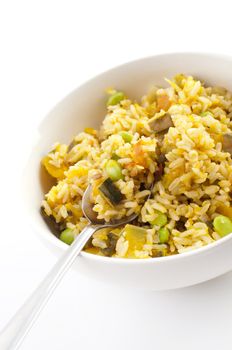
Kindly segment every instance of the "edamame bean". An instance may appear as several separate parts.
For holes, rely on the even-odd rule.
[[[120,135],[126,143],[130,143],[132,141],[133,137],[133,135],[128,132],[124,131],[122,131],[119,133]]]
[[[60,239],[64,242],[69,245],[71,245],[74,240],[75,237],[74,234],[73,230],[69,228],[66,228],[65,230],[61,232]]]
[[[166,214],[162,213],[163,212],[156,211],[157,216],[154,220],[150,222],[152,226],[153,225],[158,226],[162,227],[162,226],[166,225],[167,221],[167,217]]]
[[[159,240],[160,243],[167,243],[169,239],[169,234],[170,236],[169,230],[167,228],[161,227],[163,228],[160,228],[158,232]]]
[[[125,96],[123,92],[115,92],[115,93],[111,95],[108,99],[107,104],[107,106],[114,105],[116,105],[120,103],[121,101],[125,99]]]
[[[116,181],[123,178],[122,171],[122,169],[119,163],[115,160],[112,159],[107,161],[105,169],[106,169],[107,174],[112,181]]]
[[[213,225],[216,232],[222,237],[230,233],[232,233],[232,222],[228,217],[221,215],[220,215],[214,218]]]

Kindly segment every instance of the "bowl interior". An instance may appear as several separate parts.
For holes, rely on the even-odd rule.
[[[168,86],[163,77],[171,78],[178,73],[190,74],[204,81],[208,84],[223,86],[232,90],[232,81],[228,73],[232,68],[232,61],[230,57],[204,54],[181,53],[179,54],[168,54],[141,59],[118,67],[102,74],[94,78],[78,88],[60,102],[44,119],[39,126],[37,138],[33,147],[23,175],[23,184],[24,202],[30,217],[34,225],[40,233],[57,245],[64,246],[49,230],[39,214],[40,204],[45,192],[50,188],[51,184],[49,179],[41,169],[40,164],[41,158],[49,151],[52,144],[58,141],[60,142],[69,143],[72,138],[86,127],[98,127],[106,114],[105,104],[106,100],[105,89],[109,87],[113,87],[123,91],[132,99],[140,99],[149,89],[153,85]]]

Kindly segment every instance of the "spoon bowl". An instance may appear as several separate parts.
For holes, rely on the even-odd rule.
[[[90,183],[84,193],[82,203],[82,210],[85,216],[88,220],[90,224],[95,225],[100,225],[100,226],[104,225],[105,229],[107,227],[115,227],[124,225],[134,220],[138,215],[137,213],[134,213],[127,217],[126,216],[118,220],[111,219],[109,222],[104,222],[106,221],[97,219],[97,213],[93,210],[93,206],[91,203],[91,198],[92,186]]]

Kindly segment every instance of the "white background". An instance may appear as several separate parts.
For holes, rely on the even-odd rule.
[[[109,68],[129,60],[159,53],[175,51],[205,51],[232,54],[231,37],[231,16],[230,1],[144,1],[77,1],[8,1],[0,1],[0,99],[1,185],[0,268],[0,329],[2,327],[55,262],[56,258],[44,247],[29,228],[26,217],[21,215],[20,178],[24,160],[30,149],[30,136],[47,111],[66,94],[89,78]],[[28,350],[121,349],[186,349],[190,350],[197,349],[231,349],[232,303],[232,272],[226,275],[204,284],[180,290],[161,292],[140,292],[111,288],[84,278],[74,271],[70,271],[24,342],[21,349]]]

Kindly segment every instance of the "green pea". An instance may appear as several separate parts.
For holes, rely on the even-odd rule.
[[[123,139],[126,143],[130,143],[132,141],[133,137],[133,135],[128,132],[124,131],[121,131],[119,134]]]
[[[221,215],[220,215],[214,218],[213,225],[216,232],[222,237],[230,233],[232,233],[232,222],[228,217]]]
[[[74,240],[75,237],[74,234],[73,230],[69,228],[66,228],[65,230],[61,232],[60,239],[64,242],[69,245],[71,245]]]
[[[112,159],[107,161],[105,169],[106,169],[107,174],[112,181],[116,181],[123,178],[122,171],[122,169],[119,163],[115,160]]]
[[[167,243],[169,239],[169,234],[170,236],[169,230],[166,228],[162,228],[164,227],[160,228],[158,232],[159,238],[159,242],[162,243]]]
[[[108,99],[107,104],[107,106],[116,105],[120,103],[121,101],[125,99],[125,96],[123,92],[115,92],[115,93],[111,95]]]
[[[157,211],[156,212],[157,216],[154,220],[150,222],[152,226],[153,225],[158,226],[162,227],[162,226],[166,225],[167,221],[167,215],[161,212]]]

